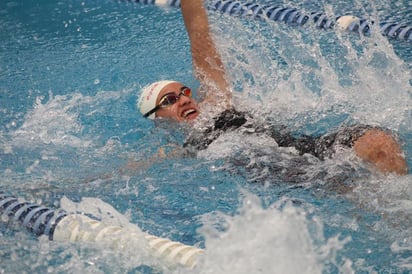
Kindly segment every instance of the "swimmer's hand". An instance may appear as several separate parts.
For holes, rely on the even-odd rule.
[[[174,145],[169,144],[169,145],[161,147],[158,149],[157,153],[147,160],[145,161],[133,161],[135,160],[130,161],[123,167],[119,169],[119,173],[122,175],[126,175],[138,171],[146,169],[156,163],[158,163],[168,158],[179,157],[181,156],[183,151],[181,147]]]
[[[94,182],[99,180],[100,181],[104,181],[112,179],[115,177],[115,174],[111,173],[105,173],[107,174],[103,174],[92,176],[87,177],[82,180],[81,181],[82,184],[86,184]]]
[[[105,181],[114,179],[124,175],[129,176],[135,174],[140,171],[144,170],[148,168],[154,164],[162,161],[165,159],[175,157],[182,157],[184,154],[184,150],[179,146],[170,144],[159,148],[156,154],[155,154],[147,160],[143,161],[130,160],[127,164],[120,168],[116,171],[112,171],[111,173],[107,173],[93,176],[89,176],[82,180],[82,183],[86,184],[94,181],[101,180]]]

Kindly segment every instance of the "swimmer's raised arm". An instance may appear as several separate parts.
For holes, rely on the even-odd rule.
[[[231,93],[229,84],[226,78],[225,69],[210,32],[209,24],[206,9],[205,9],[203,0],[181,0],[181,8],[185,24],[191,44],[191,50],[194,68],[196,76],[200,81],[202,86],[206,89],[206,96],[205,100],[213,103],[224,104],[227,108],[230,106],[231,98]]]

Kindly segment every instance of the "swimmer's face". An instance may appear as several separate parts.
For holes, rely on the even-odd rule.
[[[157,98],[156,105],[160,104],[162,100],[167,100],[167,95],[172,93],[174,95],[178,96],[177,101],[173,104],[166,106],[162,107],[156,111],[156,117],[161,118],[169,118],[175,120],[179,122],[189,122],[197,118],[199,114],[199,109],[195,100],[190,96],[185,95],[185,92],[181,89],[185,86],[180,83],[174,82],[164,87],[160,92]]]

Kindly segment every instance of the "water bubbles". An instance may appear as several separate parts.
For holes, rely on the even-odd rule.
[[[11,128],[15,128],[17,125],[16,121],[11,121],[10,123],[6,125],[6,128],[11,129]]]
[[[37,106],[41,106],[42,104],[43,99],[44,101],[45,96],[37,96],[35,100],[35,105]]]

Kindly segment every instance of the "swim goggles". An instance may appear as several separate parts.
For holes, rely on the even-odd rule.
[[[188,97],[192,97],[192,93],[191,89],[185,86],[183,86],[180,90],[179,94],[174,93],[176,92],[171,92],[167,93],[161,97],[161,98],[158,105],[154,107],[154,108],[145,114],[144,113],[144,117],[147,117],[154,113],[161,108],[164,108],[172,105],[176,103],[182,95]]]

